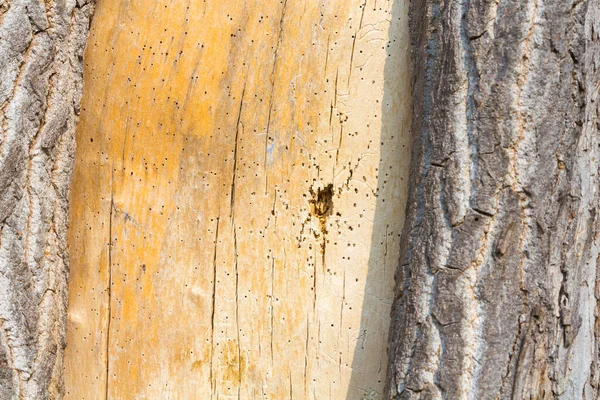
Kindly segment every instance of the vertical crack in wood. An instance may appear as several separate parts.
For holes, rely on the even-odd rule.
[[[211,399],[213,398],[215,390],[214,373],[214,348],[215,326],[215,322],[217,290],[217,253],[219,237],[220,212],[216,219],[216,228],[214,240],[213,257],[213,274],[211,308],[211,321],[210,325],[211,329],[210,338],[210,369],[209,376],[211,392]]]
[[[235,187],[237,176],[238,147],[239,143],[239,131],[241,126],[243,131],[243,125],[241,121],[242,112],[244,103],[244,99],[246,87],[246,83],[244,83],[241,96],[240,103],[236,125],[236,132],[234,140],[234,158],[230,199],[230,216],[233,232],[234,256],[235,286],[235,303],[236,325],[237,344],[238,354],[238,398],[240,398],[241,392],[242,367],[240,334],[239,319],[239,282],[238,257],[237,224],[236,226],[235,213],[236,212],[235,205]]]
[[[113,211],[115,207],[114,202],[114,195],[111,190],[109,218],[109,227],[108,258],[107,268],[108,268],[107,291],[107,312],[106,335],[105,361],[106,371],[105,398],[109,400],[109,385],[110,377],[109,373],[110,369],[110,353],[111,349],[110,344],[110,335],[112,312],[112,275],[113,231]]]
[[[265,196],[268,191],[268,149],[269,143],[272,139],[270,137],[271,121],[271,117],[273,109],[273,102],[275,93],[275,89],[279,50],[283,40],[284,26],[284,21],[287,5],[287,0],[283,0],[282,5],[281,17],[280,17],[276,48],[275,47],[273,66],[271,74],[271,87],[269,101],[267,121],[264,150],[264,163],[265,185]]]

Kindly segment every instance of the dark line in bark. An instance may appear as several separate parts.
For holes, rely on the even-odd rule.
[[[214,391],[213,371],[214,347],[215,318],[216,302],[217,271],[217,266],[216,262],[217,258],[217,250],[219,230],[220,216],[220,212],[216,220],[217,221],[216,228],[214,245],[213,260],[213,280],[212,293],[211,324],[211,338],[210,361],[210,371],[209,375],[211,390],[211,398],[212,398]]]
[[[271,313],[270,318],[270,337],[271,341],[270,345],[271,351],[271,358],[272,364],[274,367],[274,349],[273,345],[274,341],[273,339],[274,321],[274,310],[273,306],[274,286],[274,270],[275,272],[274,264],[276,258],[272,257],[271,270],[271,285],[270,308]]]
[[[235,289],[235,295],[236,303],[235,307],[236,319],[237,343],[238,347],[238,398],[240,398],[241,382],[241,348],[239,322],[239,282],[238,259],[237,236],[237,228],[235,220],[235,184],[237,177],[236,171],[237,167],[237,159],[239,136],[239,130],[241,122],[241,116],[243,107],[243,103],[245,94],[246,82],[245,82],[242,92],[236,127],[233,173],[230,198],[230,217],[233,230],[234,248]]]
[[[279,49],[282,42],[283,36],[283,27],[284,19],[286,11],[287,4],[287,0],[284,0],[283,3],[280,21],[279,20],[279,25],[278,38],[274,54],[274,60],[273,67],[271,75],[271,90],[269,102],[269,108],[267,126],[265,138],[264,155],[265,184],[265,194],[267,193],[268,183],[267,160],[269,137],[270,132],[271,116],[273,108],[273,100],[275,85],[275,81],[277,69],[278,61]]]
[[[358,31],[356,31],[356,33],[354,35],[352,44],[350,61],[349,66],[348,89],[350,86],[351,79],[353,68],[353,60],[354,56],[356,39],[358,34]]]
[[[245,81],[241,96],[241,97],[236,124],[236,130],[234,144],[234,154],[233,175],[230,196],[230,209],[232,221],[234,219],[235,201],[235,187],[237,175],[237,168],[239,137],[239,131],[241,122],[241,118],[245,93],[246,85]]]
[[[112,237],[113,227],[114,194],[111,189],[111,197],[109,217],[109,237],[108,260],[108,285],[107,289],[108,293],[108,302],[107,306],[108,308],[107,312],[108,316],[107,324],[106,353],[106,375],[105,397],[108,400],[109,396],[109,373],[110,359],[109,355],[110,347],[110,334],[112,310],[112,253],[113,239]]]

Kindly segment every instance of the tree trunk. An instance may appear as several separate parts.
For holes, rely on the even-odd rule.
[[[233,1],[139,1],[105,0],[98,2],[86,55],[85,86],[74,176],[69,240],[72,266],[65,374],[67,398],[230,399],[381,399],[387,366],[387,335],[407,185],[410,108],[407,5],[402,1],[382,0],[287,1],[275,0]]]
[[[0,399],[41,399],[61,397],[63,382],[62,377],[67,305],[68,256],[66,248],[69,191],[75,146],[74,135],[82,87],[82,57],[94,1],[38,1],[10,0],[0,2],[0,306]]]
[[[41,399],[62,397],[69,245],[73,256],[65,373],[69,398],[127,397],[306,398],[376,398],[381,395],[387,365],[386,395],[390,398],[536,398],[593,399],[600,396],[597,301],[600,297],[598,191],[600,64],[600,4],[595,0],[414,1],[411,7],[413,59],[412,161],[406,226],[400,242],[395,239],[402,224],[407,171],[408,97],[406,7],[400,0],[353,0],[303,3],[283,0],[178,2],[162,0],[151,3],[103,0],[90,43],[73,194],[70,232],[67,236],[69,196],[82,82],[82,57],[94,1],[0,1],[0,399]],[[385,346],[392,297],[391,274],[399,254],[388,361]]]
[[[600,5],[599,1],[531,0],[490,0],[448,1],[428,0],[413,3],[411,10],[411,37],[414,50],[412,171],[406,224],[401,245],[401,264],[397,274],[390,340],[391,358],[386,395],[394,399],[505,399],[594,399],[599,397],[599,375],[597,299],[600,295],[597,266],[599,251],[598,187],[600,76]]]

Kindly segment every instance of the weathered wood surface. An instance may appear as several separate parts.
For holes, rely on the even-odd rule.
[[[263,1],[140,1],[102,0],[98,5],[86,54],[85,85],[72,194],[70,302],[65,372],[67,399],[257,398],[338,399],[381,398],[385,381],[389,319],[408,178],[410,106],[407,5],[404,0]]]
[[[66,331],[68,260],[66,244],[69,190],[73,165],[75,130],[82,85],[82,58],[94,1],[83,0],[79,1],[48,0],[44,1],[8,0],[0,2],[0,399],[37,399],[60,398],[63,387],[63,355]]]
[[[600,395],[598,345],[599,327],[597,301],[600,291],[598,279],[598,194],[600,59],[600,3],[594,0],[572,1],[559,0],[451,1],[414,1],[411,10],[411,36],[415,50],[414,71],[413,159],[406,227],[402,242],[390,340],[391,359],[387,394],[393,399],[596,399]]]

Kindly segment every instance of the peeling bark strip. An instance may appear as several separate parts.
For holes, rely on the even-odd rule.
[[[533,0],[466,0],[462,1],[426,0],[412,2],[411,31],[414,54],[413,99],[413,155],[410,193],[398,272],[390,338],[391,359],[386,392],[391,399],[583,398],[592,399],[600,395],[599,373],[597,301],[600,292],[597,270],[599,249],[598,192],[600,60],[600,5],[597,1]]]
[[[62,363],[66,324],[68,261],[66,246],[66,233],[68,221],[68,200],[75,146],[74,135],[82,87],[82,58],[94,1],[34,0],[0,0],[0,308],[0,399],[36,399],[59,398],[63,390]]]

